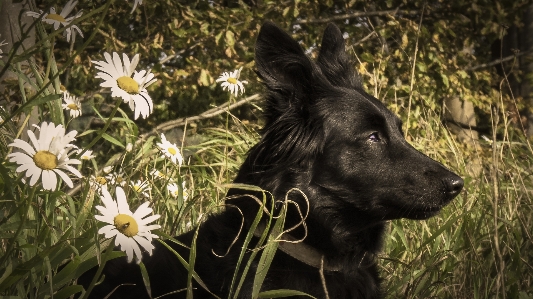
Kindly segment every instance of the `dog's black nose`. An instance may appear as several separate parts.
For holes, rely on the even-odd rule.
[[[464,180],[459,177],[454,175],[446,178],[443,181],[445,188],[445,192],[449,200],[453,199],[455,197],[459,194],[462,189],[464,185]]]

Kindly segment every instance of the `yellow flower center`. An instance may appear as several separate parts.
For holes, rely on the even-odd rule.
[[[123,76],[117,79],[117,81],[118,87],[125,91],[129,94],[138,94],[139,90],[139,85],[136,81],[131,78],[126,76]]]
[[[119,184],[123,182],[123,178],[121,176],[117,176],[116,178],[116,182]]]
[[[55,169],[57,166],[58,161],[57,156],[48,151],[44,150],[45,151],[39,151],[33,156],[33,160],[36,166],[37,166],[42,169],[47,170]]]
[[[173,192],[173,196],[177,197],[178,195],[179,197],[179,190],[178,189]]]
[[[72,110],[79,110],[78,106],[76,104],[72,103],[70,104],[68,104],[67,107]]]
[[[138,225],[136,221],[132,216],[124,214],[118,214],[114,219],[114,224],[118,231],[128,237],[132,237],[138,234]]]
[[[46,19],[54,20],[60,22],[66,22],[66,19],[61,16],[62,15],[54,14],[48,14],[46,17]]]
[[[98,184],[103,185],[104,185],[108,182],[107,181],[104,177],[98,176],[100,177],[96,177],[95,180]]]
[[[136,192],[140,192],[142,188],[140,187],[142,186],[134,185],[133,188]]]
[[[227,79],[227,83],[228,82],[232,84],[237,84],[237,79],[232,77],[231,77]]]
[[[171,147],[167,149],[170,154],[175,155],[176,155],[177,151],[176,153],[176,149],[175,149]]]

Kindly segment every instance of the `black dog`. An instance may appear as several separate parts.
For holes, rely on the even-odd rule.
[[[386,221],[399,218],[426,219],[435,215],[459,193],[464,185],[462,179],[409,145],[403,137],[401,121],[380,102],[365,92],[358,76],[349,61],[341,32],[335,25],[329,25],[325,32],[317,61],[313,62],[304,53],[296,41],[272,23],[267,22],[262,27],[256,43],[256,61],[257,73],[266,86],[265,125],[260,142],[252,148],[235,181],[260,187],[270,192],[276,200],[288,197],[299,206],[289,203],[284,228],[297,227],[283,236],[285,240],[305,239],[300,243],[280,242],[260,291],[284,289],[301,291],[318,298],[382,298],[375,256],[380,250]],[[231,188],[225,211],[209,217],[199,228],[196,241],[195,271],[210,291],[193,280],[194,298],[228,297],[239,254],[260,207],[251,194],[261,199],[262,194]],[[142,257],[150,277],[152,297],[180,290],[162,298],[185,298],[188,272],[173,253],[158,243],[152,257]],[[125,257],[109,261],[104,271],[105,280],[92,291],[92,298],[103,298],[120,284],[133,284],[118,287],[110,298],[148,298],[139,267],[135,263],[127,264]],[[238,298],[251,298],[254,277],[258,264],[256,257],[240,290]],[[268,216],[264,216],[247,248],[254,248],[266,226]],[[186,261],[190,249],[168,242]],[[195,231],[176,238],[190,247]],[[80,283],[87,285],[95,271],[80,278]],[[305,224],[299,223],[306,214]],[[243,261],[250,255],[248,250]]]

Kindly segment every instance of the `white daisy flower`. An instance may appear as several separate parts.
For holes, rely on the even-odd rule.
[[[95,158],[95,155],[93,155],[93,151],[91,150],[86,150],[80,158],[83,160],[89,160]],[[80,154],[82,151],[82,149],[78,149],[80,150],[77,150],[77,154]]]
[[[133,12],[136,8],[138,4],[141,5],[142,5],[142,1],[144,0],[135,0],[133,8],[131,12],[129,13],[133,13]]]
[[[113,168],[113,166],[111,165],[107,166],[106,165],[103,169],[103,172],[107,174],[110,174],[112,172]]]
[[[91,175],[90,179],[89,180],[89,184],[92,189],[98,190],[103,189],[107,189],[108,183],[108,179],[105,177],[101,176],[97,176]]]
[[[147,92],[146,88],[155,82],[154,75],[149,71],[141,70],[140,72],[134,71],[139,61],[139,56],[137,53],[130,62],[128,56],[124,53],[122,61],[116,52],[113,52],[113,58],[107,51],[104,55],[106,61],[92,61],[101,72],[98,72],[96,77],[105,80],[100,86],[105,87],[110,87],[112,92],[112,97],[121,97],[125,103],[129,103],[129,107],[135,112],[135,120],[141,115],[144,119],[153,111],[153,103],[151,98]]]
[[[225,72],[215,81],[218,82],[222,82],[221,86],[222,86],[223,90],[226,90],[226,88],[232,93],[236,96],[238,96],[239,90],[243,93],[244,93],[245,89],[243,84],[247,84],[248,82],[244,80],[245,81],[239,81],[239,77],[242,69],[242,67],[232,72]]]
[[[178,197],[179,195],[179,188],[177,184],[176,183],[172,183],[167,185],[167,188],[170,194],[174,197]],[[182,184],[183,200],[186,201],[189,195],[188,192],[187,188],[185,186],[185,181],[183,181]]]
[[[120,246],[121,250],[125,251],[128,258],[128,262],[131,262],[135,255],[137,263],[140,263],[142,255],[139,245],[147,251],[151,255],[154,248],[151,241],[159,236],[151,233],[151,230],[160,228],[160,225],[155,224],[149,225],[148,224],[160,218],[160,215],[154,215],[145,217],[153,211],[149,206],[149,202],[143,203],[133,214],[130,210],[124,191],[121,187],[116,187],[116,202],[106,189],[103,189],[100,198],[105,206],[95,206],[102,215],[95,215],[95,219],[109,224],[99,229],[98,233],[105,235],[105,238],[115,237],[115,245]]]
[[[28,130],[28,134],[33,146],[27,142],[20,139],[16,139],[8,146],[17,147],[25,152],[17,152],[9,154],[8,157],[11,157],[10,161],[18,163],[20,165],[15,172],[22,172],[26,171],[26,177],[31,177],[29,185],[33,187],[40,177],[44,190],[55,190],[57,183],[57,174],[71,189],[73,185],[71,178],[63,171],[67,170],[81,179],[81,173],[69,164],[82,164],[79,160],[68,157],[76,152],[77,147],[69,142],[74,141],[78,131],[73,130],[66,134],[62,125],[55,126],[52,122],[43,122],[40,127],[33,125],[40,131],[38,140],[32,130]]]
[[[71,34],[73,42],[75,41],[76,31],[83,37],[83,33],[81,31],[78,26],[74,25],[68,27],[73,20],[82,16],[82,11],[79,11],[75,16],[67,17],[72,11],[74,7],[77,3],[77,1],[71,0],[65,4],[60,14],[57,14],[55,8],[53,7],[50,8],[50,13],[45,13],[41,20],[46,23],[54,26],[54,30],[58,30],[61,24],[62,25],[67,28],[64,33],[68,42],[70,42]],[[39,13],[31,11],[26,12],[27,15],[35,18],[39,18],[43,15],[43,11],[41,9]]]
[[[149,195],[148,191],[152,190],[151,189],[151,187],[149,187],[147,182],[144,182],[140,180],[136,180],[138,181],[134,181],[130,182],[130,185],[133,190],[138,193],[144,196],[149,197]]]
[[[110,173],[110,174],[106,176],[106,178],[111,184],[116,186],[120,186],[124,187],[126,183],[125,175],[124,172],[121,171],[121,172]]]
[[[164,173],[156,169],[152,169],[150,173],[150,175],[151,175],[156,178],[163,179],[165,179],[169,177]]]
[[[63,109],[70,111],[70,117],[75,118],[81,115],[82,115],[81,105],[80,100],[76,96],[72,95],[67,91],[63,92],[63,99],[65,103],[66,104],[62,104]]]
[[[183,157],[179,149],[176,145],[169,142],[166,138],[164,134],[162,132],[161,136],[162,142],[157,144],[163,152],[164,156],[166,156],[171,159],[173,163],[179,162],[178,163],[178,165],[181,166],[183,162]]]

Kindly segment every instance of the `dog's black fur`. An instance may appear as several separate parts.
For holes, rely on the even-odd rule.
[[[262,26],[256,45],[256,63],[257,73],[266,87],[265,125],[261,140],[250,151],[234,182],[255,185],[269,191],[277,199],[283,199],[290,188],[299,188],[309,199],[309,214],[306,220],[308,231],[304,243],[323,255],[329,264],[338,267],[340,271],[324,271],[325,284],[330,298],[381,298],[380,281],[374,256],[380,250],[386,221],[399,218],[426,219],[436,214],[460,192],[463,186],[462,179],[408,144],[403,137],[400,120],[379,101],[364,91],[360,80],[348,58],[341,32],[335,25],[330,24],[325,31],[318,59],[314,63],[306,56],[296,41],[269,21]],[[236,264],[247,230],[257,213],[259,204],[248,197],[238,197],[227,202],[241,210],[245,219],[243,231],[239,233],[243,219],[238,209],[229,207],[224,212],[211,216],[200,226],[197,239],[195,270],[211,292],[223,298],[227,297]],[[261,290],[291,289],[305,292],[318,298],[326,298],[319,269],[309,266],[278,250],[273,260]],[[151,257],[142,257],[150,277],[152,293],[154,297],[186,287],[187,272],[173,253],[157,242],[156,249]],[[147,296],[138,265],[127,263],[125,257],[110,261],[104,270],[105,280],[93,290],[91,298],[103,298],[119,284],[133,283],[137,286],[120,286],[111,298],[143,298]],[[243,285],[239,298],[250,298],[254,271],[257,264],[253,264],[251,273]],[[285,228],[297,224],[301,218],[295,209],[288,209]],[[194,298],[212,298],[201,286],[195,284]],[[304,196],[292,194],[291,198],[306,212]],[[194,231],[176,238],[190,246]],[[182,246],[171,245],[187,260],[190,252]],[[301,227],[289,233],[296,238],[304,238],[305,230]],[[238,189],[230,189],[228,196],[249,193]],[[163,298],[185,298],[185,291]],[[86,286],[92,274],[87,274],[79,280]],[[231,247],[230,252],[223,257],[216,257],[212,252],[222,255]],[[236,244],[231,244],[238,234]]]

